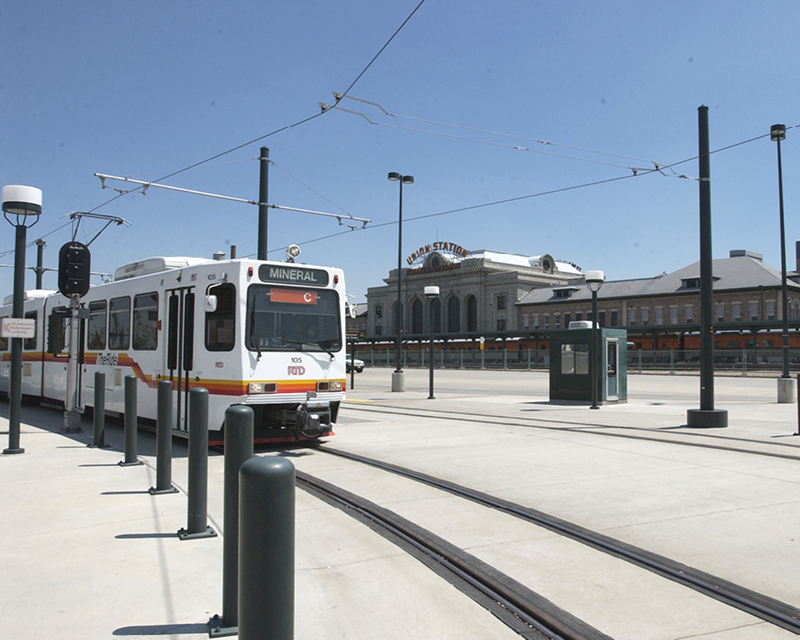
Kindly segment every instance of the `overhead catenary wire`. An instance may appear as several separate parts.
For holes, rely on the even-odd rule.
[[[219,158],[261,141],[282,132],[305,124],[314,120],[325,113],[323,111],[301,119],[291,124],[280,127],[270,132],[247,141],[224,151],[165,175],[158,179],[151,181],[151,184],[155,184],[213,161]],[[351,90],[409,21],[426,0],[421,0],[409,15],[358,75],[345,92],[343,96]],[[119,194],[90,210],[91,213],[128,194],[129,192]]]
[[[217,159],[282,132],[309,123],[324,114],[319,112],[301,119],[291,124],[280,127],[260,136],[185,167],[166,174],[151,183],[157,183],[211,162]],[[421,0],[401,24],[351,83],[344,95],[352,89],[405,26],[420,8],[426,0]],[[89,210],[88,213],[93,213],[125,196],[130,192],[120,193]],[[55,234],[71,223],[67,223],[45,234],[42,238]],[[14,249],[0,253],[0,257],[13,253]],[[33,246],[29,243],[28,247]]]
[[[550,195],[617,182],[656,173],[661,173],[663,169],[667,169],[696,160],[700,157],[696,155],[667,165],[660,165],[651,169],[646,169],[632,174],[559,188],[473,205],[417,216],[405,217],[404,222],[411,222],[505,204]],[[719,148],[710,152],[711,155],[725,151],[768,137],[768,133]],[[362,231],[366,229],[356,229],[354,230],[342,231],[308,240],[301,243],[306,245],[338,237],[354,231]],[[393,220],[388,222],[371,224],[368,230],[374,230],[384,227],[397,225],[399,221]],[[794,125],[786,130],[800,126]]]
[[[499,132],[480,128],[441,122],[428,119],[395,114],[387,110],[379,103],[339,93],[333,92],[336,103],[332,105],[320,102],[321,109],[325,112],[333,109],[360,116],[373,125],[445,137],[511,149],[516,151],[529,152],[585,162],[628,169],[634,174],[650,169],[651,167],[634,167],[629,165],[598,160],[537,149],[523,146],[452,134],[427,129],[382,123],[372,120],[364,113],[343,108],[340,103],[344,98],[376,107],[386,116],[445,127],[483,133],[488,135],[532,142],[545,146],[568,149],[585,153],[638,161],[650,165],[657,171],[668,177],[662,170],[671,166],[656,161],[569,145],[518,135]],[[680,175],[673,171],[673,178],[692,179],[685,175]]]

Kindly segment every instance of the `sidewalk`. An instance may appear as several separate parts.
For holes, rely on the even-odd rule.
[[[122,467],[122,426],[107,422],[105,449],[90,448],[92,424],[85,417],[82,434],[61,434],[62,411],[25,405],[22,410],[21,455],[0,455],[0,568],[0,600],[4,606],[3,636],[14,640],[139,638],[168,637],[182,639],[208,637],[207,619],[222,612],[222,536],[181,542],[175,533],[187,524],[186,442],[174,439],[173,482],[180,492],[152,497],[147,490],[155,484],[155,435],[139,431],[138,452],[145,465]],[[681,527],[696,518],[700,539],[715,510],[680,514],[683,502],[675,502],[674,522],[658,524],[658,487],[696,482],[698,470],[729,475],[724,463],[709,466],[699,458],[696,467],[667,460],[656,476],[657,454],[642,462],[636,473],[623,474],[603,467],[598,450],[617,459],[635,460],[624,439],[591,447],[574,428],[655,429],[695,436],[683,426],[687,408],[697,408],[700,386],[697,377],[629,376],[629,403],[592,410],[580,405],[551,405],[547,400],[547,378],[540,373],[436,371],[436,400],[427,400],[428,371],[407,371],[406,393],[390,392],[390,370],[368,370],[358,375],[330,444],[441,474],[449,471],[457,481],[466,454],[481,460],[487,472],[502,469],[502,486],[513,492],[532,484],[546,506],[575,509],[564,517],[585,517],[587,526],[628,529],[631,535],[662,535],[668,552],[683,553],[692,541]],[[517,636],[412,558],[339,511],[297,491],[295,638],[312,638],[512,638]],[[778,443],[791,455],[800,453],[800,438],[790,437],[797,431],[797,405],[778,405],[775,379],[718,378],[716,406],[730,410],[729,428],[708,433],[735,446],[739,439]],[[730,507],[739,522],[756,522],[759,513],[795,513],[790,467],[778,478],[775,464],[758,460],[740,472],[735,497],[748,504]],[[430,429],[430,420],[358,412],[365,405],[470,413],[499,419],[550,421],[553,429],[544,433],[557,447],[523,450],[524,442],[534,442],[525,429],[471,427],[466,434],[454,420]],[[749,541],[788,548],[782,568],[764,570],[765,587],[779,582],[779,597],[796,595],[794,542],[786,537],[793,524],[780,516],[772,533],[733,524],[735,538],[720,538],[718,546],[745,547]],[[209,452],[208,524],[222,535],[223,456]],[[650,500],[637,503],[619,498],[641,488],[649,482]],[[555,470],[556,454],[564,456],[556,474],[530,477],[531,464]],[[5,446],[8,404],[0,401],[0,445]],[[296,456],[297,467],[317,464],[314,457]],[[480,475],[461,479],[482,489]],[[579,475],[591,467],[590,484]],[[778,505],[778,489],[787,497]]]

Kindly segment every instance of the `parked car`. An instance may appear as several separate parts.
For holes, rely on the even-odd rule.
[[[349,374],[354,367],[355,372],[359,373],[363,371],[365,365],[364,361],[359,359],[355,359],[354,366],[350,355],[346,355],[346,370]]]

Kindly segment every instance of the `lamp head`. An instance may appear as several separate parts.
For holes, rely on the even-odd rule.
[[[772,141],[777,141],[784,140],[785,136],[786,128],[784,124],[775,124],[771,126],[770,135]]]
[[[605,279],[604,272],[599,270],[593,270],[591,271],[587,271],[585,275],[585,282],[589,290],[593,292],[599,291],[602,286]]]
[[[407,175],[402,175],[396,172],[390,172],[388,175],[388,179],[391,181],[402,181],[403,184],[414,184],[414,177]]]
[[[2,187],[2,208],[3,212],[11,215],[24,216],[32,215],[39,216],[42,211],[42,191],[37,188],[27,186],[15,185],[7,185]]]
[[[431,300],[437,298],[439,295],[440,290],[438,286],[425,286],[424,289],[424,294],[427,299]]]

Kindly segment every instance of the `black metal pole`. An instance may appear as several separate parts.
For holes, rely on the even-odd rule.
[[[93,444],[89,446],[102,448],[105,447],[104,439],[105,419],[105,374],[100,371],[96,371],[94,377],[94,400],[93,423]]]
[[[3,454],[20,454],[25,452],[20,446],[21,390],[22,368],[22,338],[11,338],[11,361],[9,395],[9,435],[8,448],[3,450]],[[17,224],[15,242],[15,256],[13,298],[12,317],[20,319],[24,318],[24,293],[26,226]]]
[[[699,106],[698,111],[699,191],[700,246],[700,410],[687,410],[687,425],[691,427],[727,427],[727,411],[714,409],[713,283],[713,272],[711,226],[710,150],[709,143],[708,106]]]
[[[187,529],[180,529],[177,533],[179,539],[184,540],[213,537],[218,534],[207,524],[207,489],[208,467],[208,391],[203,388],[193,388],[189,394],[189,412],[188,477],[187,516]]]
[[[124,460],[119,463],[120,466],[124,466],[143,465],[142,461],[138,460],[138,419],[137,396],[137,379],[135,375],[127,375],[124,380]]]
[[[430,350],[429,375],[429,394],[428,399],[434,399],[434,336],[435,338],[434,329],[434,298],[429,299],[430,310],[429,314],[430,322]]]
[[[295,467],[289,460],[275,456],[254,458],[244,463],[240,469],[239,518],[240,533],[238,632],[240,640],[257,640],[268,637],[272,640],[290,640],[294,637],[295,545]]]
[[[172,382],[168,380],[160,380],[157,386],[157,430],[156,451],[157,455],[156,480],[156,487],[151,487],[149,491],[152,495],[170,493],[179,491],[172,485],[171,478],[173,423],[172,415],[173,401],[173,395]]]
[[[37,266],[35,271],[36,275],[36,289],[43,289],[43,275],[44,271],[43,264],[43,251],[46,244],[42,238],[36,240],[35,244],[37,245]]]
[[[402,320],[403,318],[401,290],[402,274],[402,220],[403,200],[402,196],[403,192],[403,178],[399,179],[399,213],[398,236],[398,257],[397,280],[397,296],[396,319],[396,331],[395,348],[396,366],[395,373],[402,373],[401,352],[401,346]]]
[[[597,403],[598,397],[598,341],[597,298],[597,291],[592,290],[592,340],[591,369],[592,401],[591,409],[600,409]]]
[[[355,368],[356,353],[355,352],[355,340],[351,340],[350,347],[351,345],[351,371],[350,390],[354,390]]]
[[[780,227],[781,259],[782,287],[782,361],[783,367],[782,378],[790,378],[789,367],[789,345],[788,322],[788,302],[787,279],[786,254],[785,238],[784,215],[784,204],[782,182],[781,137],[776,136],[777,151],[779,193]]]
[[[708,107],[702,106],[698,109],[700,201],[700,318],[701,323],[700,346],[701,392],[701,410],[714,410],[713,335],[712,317],[713,311],[713,277],[712,254],[711,214],[710,163]]]
[[[268,230],[268,183],[269,149],[266,147],[261,147],[260,164],[259,199],[258,240],[258,247],[257,254],[259,260],[267,260]]]
[[[224,521],[222,607],[222,616],[216,615],[208,622],[215,636],[231,633],[238,627],[239,541],[239,521],[240,517],[239,498],[239,473],[242,465],[254,456],[254,413],[251,407],[242,404],[229,407],[225,413],[224,442],[225,446],[224,469],[224,494],[223,515]]]

